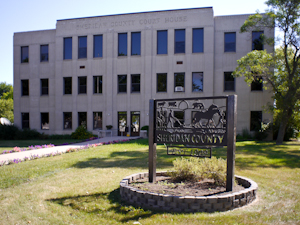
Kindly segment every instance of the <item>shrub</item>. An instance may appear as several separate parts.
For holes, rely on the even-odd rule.
[[[192,181],[194,182],[205,179],[213,179],[216,185],[225,186],[226,184],[226,160],[219,158],[214,157],[210,158],[184,158],[176,159],[173,163],[173,171],[169,172],[169,174],[175,182],[188,181]]]
[[[87,139],[93,137],[93,135],[90,131],[89,133],[84,126],[80,126],[75,130],[76,131],[72,133],[71,136],[74,139]]]
[[[37,139],[41,139],[42,135],[37,131],[33,129],[24,129],[22,130],[18,130],[15,137],[16,140],[26,140]]]
[[[144,126],[140,129],[142,130],[146,130],[147,131],[147,135],[148,137],[149,130],[149,126],[147,125],[145,126]]]
[[[16,126],[10,125],[0,125],[0,139],[3,140],[12,140],[17,138],[15,138],[17,134],[17,133],[19,130]]]

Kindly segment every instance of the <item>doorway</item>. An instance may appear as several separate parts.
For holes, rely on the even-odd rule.
[[[128,132],[127,121],[127,112],[118,112],[118,136],[126,136]]]
[[[131,112],[131,127],[130,125],[131,132],[131,136],[140,136],[140,112],[136,111],[132,111],[134,112]]]

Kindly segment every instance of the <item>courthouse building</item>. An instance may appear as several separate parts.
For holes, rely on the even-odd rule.
[[[231,74],[237,66],[237,60],[254,49],[260,50],[265,49],[269,52],[273,52],[273,46],[263,45],[260,38],[262,33],[270,37],[274,37],[274,29],[268,29],[244,33],[238,31],[249,15],[214,16],[212,7],[148,12],[58,20],[55,29],[14,33],[14,124],[21,128],[30,128],[48,134],[70,134],[80,125],[85,125],[88,130],[96,134],[98,129],[105,130],[107,125],[112,125],[115,131],[124,132],[126,126],[131,135],[138,135],[142,126],[149,125],[149,99],[189,98],[230,95],[234,94],[238,95],[238,106],[237,133],[244,129],[253,130],[256,121],[270,121],[272,116],[264,112],[262,106],[272,102],[272,92],[263,90],[262,83],[256,82],[249,87],[243,78],[233,78]]]

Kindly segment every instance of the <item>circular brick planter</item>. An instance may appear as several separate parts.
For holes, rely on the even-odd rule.
[[[236,180],[238,184],[243,186],[245,189],[241,191],[232,193],[226,195],[204,196],[175,196],[155,193],[147,191],[143,191],[133,187],[129,186],[130,183],[142,178],[148,177],[148,173],[138,173],[125,177],[120,183],[120,192],[122,200],[123,200],[133,205],[144,208],[164,211],[173,212],[204,212],[225,211],[240,207],[248,204],[257,198],[256,197],[258,186],[255,182],[245,177],[235,176]],[[158,176],[165,176],[167,172],[159,172],[155,174]]]

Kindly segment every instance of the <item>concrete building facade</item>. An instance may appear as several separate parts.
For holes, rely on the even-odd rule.
[[[134,127],[128,130],[132,135],[139,135],[140,128],[149,123],[149,99],[183,98],[217,96],[238,94],[238,116],[237,131],[241,133],[243,129],[253,130],[253,120],[257,118],[263,121],[272,120],[271,115],[264,113],[261,107],[272,102],[272,93],[263,89],[259,82],[248,87],[243,78],[234,78],[230,75],[237,65],[236,61],[253,49],[265,49],[269,52],[273,52],[273,46],[262,45],[259,41],[261,33],[274,37],[274,29],[243,33],[239,33],[240,28],[249,15],[214,16],[212,7],[202,8],[162,11],[60,20],[57,20],[56,29],[16,33],[14,35],[14,124],[21,128],[30,128],[49,134],[68,134],[74,131],[79,125],[84,124],[88,130],[96,133],[98,129],[106,129],[106,125],[111,125],[120,132],[125,132],[125,126]]]

